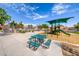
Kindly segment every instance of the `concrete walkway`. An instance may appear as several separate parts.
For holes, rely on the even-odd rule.
[[[53,40],[49,49],[43,49],[41,46],[35,51],[32,50],[27,47],[27,43],[26,43],[28,39],[31,35],[38,33],[36,32],[34,33],[29,33],[21,34],[17,33],[9,35],[0,36],[0,55],[3,56],[62,56],[62,51],[60,46],[59,43],[53,42]]]

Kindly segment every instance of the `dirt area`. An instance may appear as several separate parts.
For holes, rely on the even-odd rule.
[[[60,34],[57,38],[57,35],[52,35],[54,34],[50,35],[52,34],[46,34],[48,39],[57,40],[58,41],[62,41],[74,44],[79,44],[79,34],[77,34],[69,33],[72,35],[69,36],[62,33],[60,33]],[[44,34],[44,32],[43,32],[39,34]]]
[[[72,34],[69,36],[66,35],[62,33],[59,33],[61,34],[57,37],[56,35],[46,34],[48,39],[53,39],[51,40],[59,41],[61,43],[61,47],[63,55],[66,56],[79,56],[79,45],[78,47],[79,41],[79,34],[70,33]],[[43,32],[39,34],[44,34],[44,32]]]

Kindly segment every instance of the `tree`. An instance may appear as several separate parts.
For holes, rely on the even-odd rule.
[[[33,29],[33,25],[31,24],[32,25],[28,25],[29,32],[30,31],[34,30]]]
[[[46,24],[42,24],[41,26],[43,30],[44,28],[45,33],[47,33],[48,27],[48,25]]]
[[[23,30],[24,26],[24,25],[21,21],[19,24],[19,28],[22,28]]]
[[[40,25],[37,26],[38,30],[42,30],[42,26]]]
[[[0,30],[2,30],[2,27],[0,23]]]
[[[0,8],[0,24],[3,26],[6,22],[11,20],[11,18],[6,12],[4,9]]]
[[[43,27],[41,28],[47,29],[49,27],[47,26],[49,25],[45,24],[40,25]]]
[[[79,21],[78,23],[74,25],[74,28],[78,30],[79,32]]]
[[[15,27],[17,23],[14,21],[13,20],[10,24],[10,27],[13,28]]]
[[[10,24],[10,28],[12,28],[12,31],[15,32],[15,30],[17,23],[14,21],[13,20]]]

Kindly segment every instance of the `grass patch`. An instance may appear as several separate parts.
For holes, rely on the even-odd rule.
[[[72,33],[79,34],[79,32],[74,32]]]

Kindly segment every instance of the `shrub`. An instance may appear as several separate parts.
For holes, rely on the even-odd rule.
[[[19,33],[26,33],[26,31],[24,30],[19,30]]]

